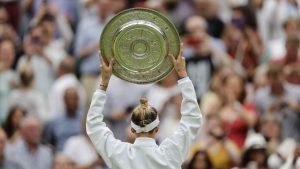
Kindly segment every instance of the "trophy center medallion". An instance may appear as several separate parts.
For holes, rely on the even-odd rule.
[[[144,40],[138,40],[132,43],[132,49],[134,56],[135,56],[139,59],[141,59],[145,57],[147,53],[148,49],[147,44]]]

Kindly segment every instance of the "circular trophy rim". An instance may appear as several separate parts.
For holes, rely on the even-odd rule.
[[[101,34],[99,42],[100,49],[101,53],[105,54],[104,62],[108,63],[106,62],[110,59],[108,58],[112,58],[115,56],[107,56],[107,52],[106,54],[103,49],[104,48],[103,41],[104,39],[103,36],[106,32],[106,35],[109,27],[106,25],[110,25],[110,23],[112,23],[122,15],[128,13],[128,12],[137,11],[148,12],[152,13],[156,15],[162,19],[171,27],[173,34],[175,34],[174,38],[175,38],[178,43],[176,45],[179,50],[180,46],[180,38],[177,30],[175,26],[167,17],[155,10],[147,8],[143,8],[137,7],[139,8],[132,8],[124,10],[120,12],[113,16],[105,26]],[[155,78],[149,79],[141,79],[125,78],[119,75],[119,73],[114,69],[115,65],[113,67],[113,74],[119,78],[126,81],[137,84],[146,84],[153,83],[159,81],[163,79],[167,76],[173,71],[174,67],[172,64],[166,71]],[[177,52],[172,54],[176,57],[177,57],[179,53],[178,49]],[[159,32],[164,34],[164,33],[160,28]],[[169,49],[167,45],[167,53]],[[151,21],[145,20],[146,22],[150,22]],[[118,28],[119,32],[121,28]],[[121,67],[123,66],[120,63]],[[142,19],[138,19],[136,20],[140,20]],[[114,38],[112,40],[116,38],[114,36]],[[166,43],[169,45],[167,41]],[[125,24],[129,23],[127,22],[128,23],[123,23]],[[153,24],[156,26],[158,25]],[[114,51],[111,52],[114,53]],[[169,56],[164,56],[167,57]]]

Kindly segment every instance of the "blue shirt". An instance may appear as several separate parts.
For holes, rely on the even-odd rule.
[[[44,136],[45,140],[54,145],[55,149],[55,150],[59,151],[63,150],[64,145],[68,138],[70,138],[70,137],[81,133],[82,129],[81,121],[81,117],[78,112],[77,115],[73,117],[69,117],[65,115],[51,121],[46,127],[44,132]]]
[[[23,139],[22,139],[8,149],[7,156],[8,160],[9,160],[19,167],[16,169],[51,169],[52,167],[53,158],[52,153],[49,147],[43,145],[39,145],[36,152],[32,153]]]
[[[78,57],[81,50],[92,47],[93,46],[99,44],[100,36],[104,27],[108,21],[111,17],[107,17],[104,21],[100,21],[100,19],[99,18],[95,16],[95,17],[84,18],[79,24],[77,31],[77,36],[75,42],[75,55]],[[99,73],[99,62],[98,51],[95,51],[95,52],[89,55],[85,58],[80,61],[80,73],[84,75],[91,75]]]

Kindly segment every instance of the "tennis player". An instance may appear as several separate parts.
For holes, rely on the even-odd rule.
[[[116,169],[179,169],[186,158],[188,154],[189,148],[201,125],[202,117],[197,101],[196,96],[192,82],[187,75],[184,57],[182,55],[182,44],[181,46],[180,53],[176,60],[173,55],[170,55],[173,61],[174,67],[179,77],[178,86],[180,88],[183,98],[181,106],[181,118],[179,126],[172,136],[163,140],[160,145],[156,145],[155,137],[159,129],[159,121],[158,114],[155,108],[148,105],[146,98],[140,99],[140,104],[133,110],[131,120],[131,130],[137,137],[133,144],[123,142],[115,138],[113,134],[103,121],[103,111],[106,99],[106,91],[112,72],[113,60],[106,64],[103,60],[103,58],[100,66],[102,79],[99,88],[95,92],[93,96],[87,118],[86,127],[87,133],[101,156],[109,168]]]

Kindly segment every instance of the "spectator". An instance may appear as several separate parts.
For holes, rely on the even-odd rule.
[[[282,141],[281,134],[281,123],[279,119],[275,116],[271,114],[266,114],[261,117],[259,127],[259,133],[261,133],[263,135],[267,142],[267,147],[266,147],[269,153],[274,153],[276,152],[278,147]]]
[[[219,3],[218,1],[214,0],[194,0],[196,12],[198,14],[206,19],[208,27],[208,32],[212,37],[220,39],[225,27],[225,26],[222,20],[218,17]]]
[[[296,141],[300,141],[300,133],[298,132],[300,129],[300,121],[298,112],[300,112],[299,105],[299,93],[295,89],[288,85],[286,85],[285,81],[281,67],[277,66],[271,66],[267,72],[268,82],[268,86],[264,88],[258,90],[255,95],[255,99],[256,105],[260,114],[272,113],[282,120],[282,135],[283,139],[290,137],[295,139]]]
[[[75,68],[75,62],[73,58],[69,57],[68,57],[64,59],[63,59],[59,66],[57,73],[57,78],[54,82],[50,90],[49,95],[48,101],[49,107],[49,112],[50,118],[51,120],[58,117],[63,113],[65,109],[64,98],[64,92],[67,88],[72,87],[77,88],[77,91],[79,95],[79,107],[80,111],[84,111],[85,109],[85,92],[81,84],[77,78],[74,74]]]
[[[96,83],[97,77],[98,79],[99,69],[98,67],[99,63],[98,53],[99,47],[99,37],[105,25],[111,17],[112,13],[111,0],[98,0],[97,7],[98,5],[98,11],[97,15],[92,17],[84,18],[80,22],[77,29],[77,36],[75,42],[75,54],[79,61],[79,69],[81,76],[81,81],[85,89],[88,99],[90,99],[92,95],[92,92]],[[91,100],[87,100],[88,102]]]
[[[46,127],[44,133],[44,137],[46,141],[53,145],[56,151],[62,151],[65,143],[69,137],[79,134],[81,131],[81,118],[83,114],[83,113],[78,111],[79,103],[79,96],[76,88],[70,87],[65,90],[64,94],[65,110],[65,114],[61,113],[62,115],[51,121]]]
[[[23,66],[22,65],[30,63],[32,66],[33,71],[35,76],[34,85],[33,87],[37,90],[43,94],[43,97],[47,97],[49,88],[50,88],[54,80],[54,76],[52,64],[51,60],[46,56],[44,52],[44,48],[42,44],[42,38],[43,34],[41,25],[37,25],[32,27],[29,31],[29,35],[24,40],[24,48],[25,54],[19,59],[18,64],[18,69]]]
[[[262,44],[261,46],[260,38],[257,33],[255,29],[250,27],[251,26],[246,25],[245,16],[243,16],[242,12],[238,10],[236,12],[237,17],[232,20],[233,24],[227,26],[224,33],[223,38],[227,52],[230,56],[232,58],[239,62],[243,67],[244,68],[247,81],[252,82],[255,70],[259,63],[260,62],[263,51]]]
[[[26,112],[23,108],[16,106],[17,107],[12,107],[8,114],[8,116],[6,120],[3,124],[3,128],[7,135],[8,141],[9,144],[13,144],[17,142],[20,138],[21,135],[20,130],[20,126],[21,120],[25,117],[26,113]]]
[[[245,101],[246,96],[247,94],[245,90],[245,80],[240,76],[236,74],[231,74],[224,77],[223,82],[223,88],[222,92],[223,100],[223,105],[220,110],[219,114],[224,126],[225,131],[227,134],[229,139],[231,140],[241,149],[243,148],[245,140],[247,136],[248,130],[254,127],[256,123],[257,118],[255,105],[251,103]]]
[[[64,43],[63,39],[55,39],[55,33],[56,27],[55,20],[55,16],[50,14],[46,14],[40,19],[39,24],[40,24],[42,28],[43,34],[41,41],[43,48],[43,52],[51,61],[53,67],[55,71],[57,70],[60,63],[66,56],[67,58],[67,54],[65,50],[65,46],[63,46],[67,43]]]
[[[269,41],[266,47],[269,53],[270,57],[271,60],[275,60],[282,59],[286,54],[286,45],[288,36],[294,35],[295,36],[299,36],[300,32],[300,22],[298,17],[287,17],[281,27],[284,29],[283,34],[279,34],[282,35],[278,37]]]
[[[211,161],[213,168],[222,169],[231,169],[231,167],[236,166],[240,161],[240,152],[237,146],[229,139],[228,138],[223,127],[222,126],[222,122],[218,115],[209,115],[205,124],[204,134],[205,136],[192,147],[192,154],[200,150],[205,150],[207,153]]]
[[[20,169],[51,169],[52,167],[52,159],[53,159],[51,151],[49,148],[41,144],[40,145],[41,138],[41,134],[42,126],[39,120],[36,118],[32,116],[27,116],[29,117],[24,118],[21,123],[21,131],[22,139],[8,149],[8,158],[14,162],[21,166]]]
[[[195,86],[196,93],[198,98],[208,89],[211,78],[217,66],[221,64],[227,64],[229,61],[226,54],[219,51],[213,47],[212,40],[207,33],[207,24],[205,20],[200,16],[195,15],[188,18],[185,23],[186,36],[185,40],[187,44],[194,53],[184,57],[191,57],[187,59],[187,70],[190,78]]]
[[[29,112],[27,113],[37,117],[41,120],[45,121],[48,117],[46,110],[45,101],[41,93],[36,90],[33,88],[33,84],[35,76],[30,64],[26,64],[28,65],[22,65],[22,67],[20,67],[19,73],[20,83],[20,87],[17,89],[13,90],[9,98],[9,105],[12,106],[20,106],[24,108]]]
[[[15,46],[13,42],[9,39],[5,39],[0,42],[0,96],[1,94],[0,101],[0,121],[2,121],[5,119],[8,112],[8,98],[12,90],[16,87],[17,81],[17,75],[13,69],[12,68],[15,58],[16,53],[15,50]]]
[[[262,135],[254,133],[252,134],[250,134],[247,139],[245,145],[245,151],[243,155],[243,157],[242,166],[251,169],[249,168],[262,169],[268,169],[267,163],[268,155],[266,148],[266,142]]]
[[[6,143],[7,140],[5,131],[1,128],[0,129],[0,168],[5,169],[20,169],[20,166],[16,163],[10,160],[5,153]]]
[[[293,85],[299,85],[300,83],[300,68],[296,65],[299,65],[300,64],[300,60],[299,53],[298,55],[300,41],[298,36],[293,34],[287,36],[285,48],[286,48],[286,55],[282,58],[278,60],[276,60],[273,62],[283,66],[283,70],[286,77],[287,82]]]
[[[86,118],[83,118],[82,123],[82,132],[79,134],[75,136],[70,137],[66,142],[64,146],[63,153],[74,165],[75,168],[84,169],[100,169],[104,167],[104,162],[99,156],[94,146],[88,137],[85,126]]]
[[[205,151],[197,151],[194,155],[189,164],[187,168],[188,169],[213,169],[212,163],[208,155]]]
[[[79,1],[80,11],[80,16],[79,20],[83,20],[85,18],[92,17],[96,15],[97,15],[97,5],[95,5],[97,2],[97,0],[81,0]]]
[[[18,31],[19,27],[20,17],[20,13],[19,0],[1,0],[0,2],[0,6],[3,6],[7,12],[7,21],[8,21],[10,25],[12,25],[15,31]]]

